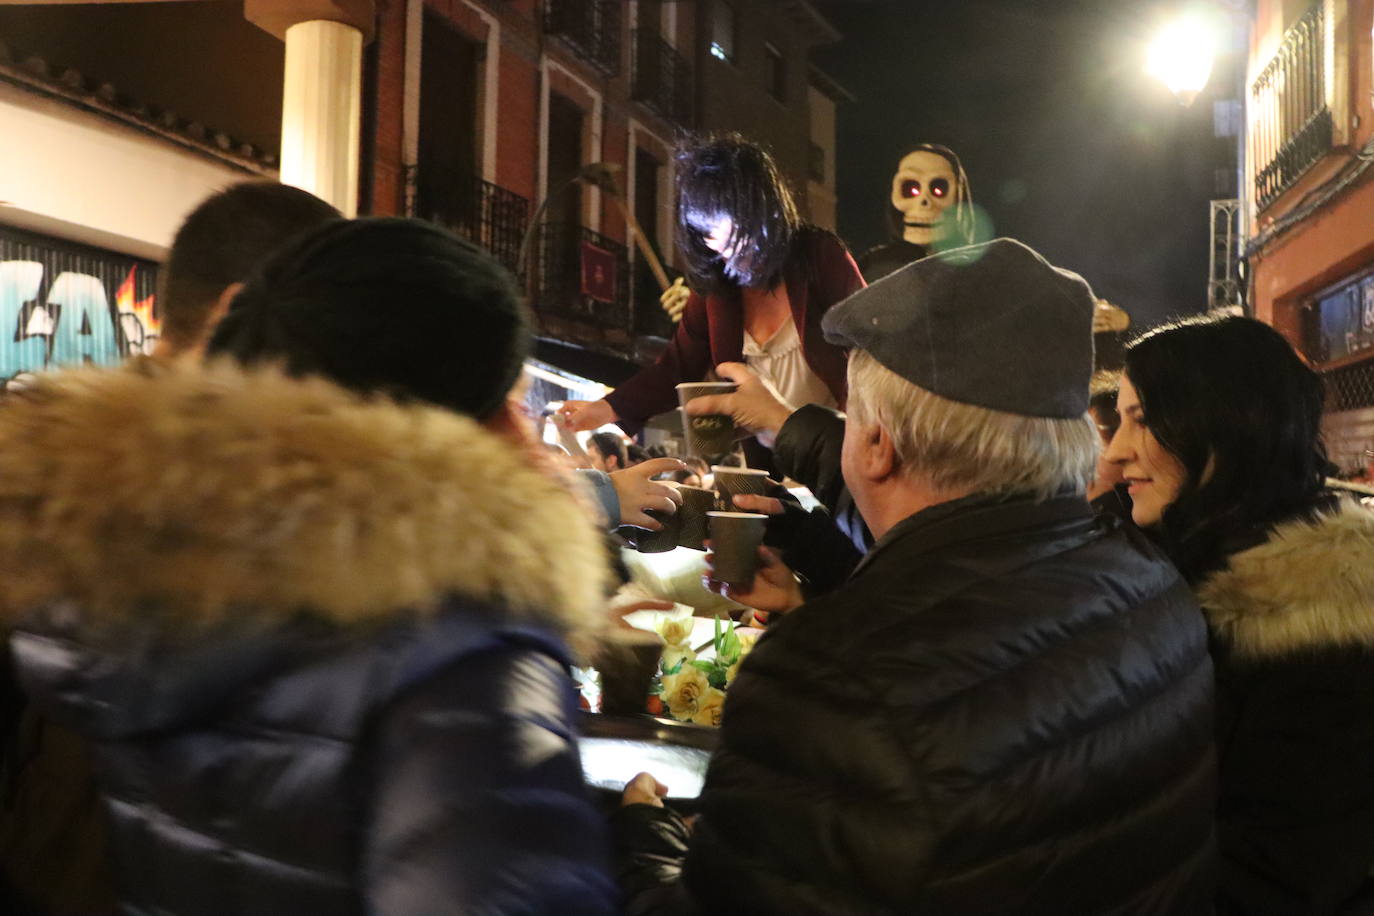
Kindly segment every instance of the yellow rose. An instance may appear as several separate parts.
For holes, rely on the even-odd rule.
[[[689,720],[696,714],[700,700],[712,689],[705,674],[698,669],[689,665],[685,665],[678,674],[663,676],[662,681],[662,692],[661,697],[673,718],[681,720]]]
[[[691,718],[694,723],[716,727],[720,727],[725,697],[725,693],[718,689],[708,686],[706,695],[698,701],[696,711]]]
[[[668,618],[658,623],[657,630],[669,647],[688,646],[693,630],[693,621],[691,617]]]
[[[691,649],[685,646],[670,646],[665,647],[661,657],[661,667],[665,670],[671,669],[681,661],[685,668],[688,663],[696,659],[696,653]]]
[[[758,640],[766,631],[762,629],[749,627],[741,627],[735,630],[735,634],[740,642],[740,657],[741,659],[749,653],[755,646]]]
[[[738,660],[726,670],[725,680],[727,685],[731,684],[737,675],[740,664]]]

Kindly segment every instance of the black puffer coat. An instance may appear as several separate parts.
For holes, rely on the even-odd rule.
[[[583,795],[564,635],[597,615],[604,570],[598,536],[566,490],[524,464],[514,449],[470,421],[433,409],[362,401],[326,383],[292,381],[269,372],[166,370],[145,366],[135,370],[68,372],[43,380],[0,409],[0,605],[21,624],[11,640],[17,671],[35,706],[93,742],[97,780],[110,815],[116,884],[124,911],[149,914],[468,913],[607,913],[617,908],[602,820]]]
[[[1198,593],[1212,630],[1217,682],[1219,777],[1218,837],[1221,864],[1219,910],[1228,914],[1374,913],[1374,657],[1374,513],[1347,502],[1311,520],[1292,520],[1279,525],[1257,544],[1232,554],[1224,567],[1201,582]]]
[[[617,824],[623,880],[632,894],[632,911],[774,914],[1187,914],[1211,912],[1214,885],[1212,677],[1202,617],[1184,581],[1139,535],[1097,521],[1082,498],[997,502],[971,498],[921,511],[885,534],[844,587],[797,610],[772,627],[743,664],[725,706],[721,739],[700,800],[702,812],[691,841],[671,811],[640,805],[622,809]]]

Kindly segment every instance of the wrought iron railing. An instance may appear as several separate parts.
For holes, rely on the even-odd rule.
[[[631,93],[633,99],[641,102],[662,116],[682,126],[690,125],[692,113],[691,75],[688,63],[656,30],[641,28],[634,30]]]
[[[625,246],[597,232],[576,224],[553,222],[539,226],[539,270],[536,282],[536,307],[543,316],[580,321],[602,329],[630,332],[630,300],[628,258]],[[613,273],[611,277],[584,276],[584,271],[596,271],[607,258],[599,252],[607,252]],[[600,251],[584,252],[584,246],[589,246]]]
[[[621,67],[622,0],[545,0],[544,13],[544,27],[547,33],[559,36],[571,46],[589,63],[608,76],[619,74]]]
[[[521,242],[528,223],[529,203],[523,196],[474,176],[447,181],[427,181],[425,175],[419,175],[416,182],[415,199],[415,215],[440,225],[484,248],[513,273],[517,272]]]
[[[1332,139],[1332,114],[1327,106],[1324,70],[1325,48],[1323,5],[1320,0],[1285,32],[1278,51],[1251,87],[1251,102],[1255,124],[1252,136],[1252,160],[1257,167],[1254,179],[1256,205],[1262,209],[1295,183],[1302,174],[1330,150]]]

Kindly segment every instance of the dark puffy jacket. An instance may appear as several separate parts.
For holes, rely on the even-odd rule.
[[[1198,595],[1212,630],[1217,679],[1217,735],[1219,759],[1218,839],[1221,860],[1219,910],[1227,914],[1374,913],[1374,720],[1374,513],[1348,502],[1311,520],[1285,521],[1253,545],[1232,554],[1224,567],[1201,582]]]
[[[642,805],[622,809],[617,822],[624,880],[636,912],[732,912],[756,914],[1210,913],[1214,888],[1212,678],[1203,621],[1186,583],[1140,535],[1096,520],[1083,499],[986,501],[974,498],[941,505],[914,515],[883,536],[845,586],[798,609],[773,626],[741,667],[724,710],[720,749],[712,760],[691,841],[672,812]]]
[[[597,616],[605,571],[598,536],[566,490],[525,464],[514,449],[470,421],[433,409],[364,402],[325,383],[294,381],[269,373],[142,368],[61,373],[24,392],[0,411],[0,600],[20,622],[10,641],[18,674],[34,706],[93,743],[97,783],[109,811],[116,886],[125,912],[150,914],[331,913],[608,913],[617,908],[602,820],[583,794],[564,634]]]

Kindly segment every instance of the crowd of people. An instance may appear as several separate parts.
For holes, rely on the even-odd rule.
[[[0,890],[11,913],[1110,914],[1374,912],[1374,514],[1328,488],[1320,380],[1277,331],[1246,317],[1200,317],[1154,328],[1128,346],[1124,373],[1093,377],[1093,294],[1087,281],[1010,238],[924,256],[866,287],[842,241],[802,223],[770,156],[754,143],[727,136],[687,142],[679,154],[679,240],[692,282],[675,337],[660,360],[600,401],[562,404],[558,427],[567,449],[549,447],[522,402],[531,323],[510,276],[479,248],[420,220],[343,217],[305,192],[266,182],[236,185],[200,205],[175,236],[160,301],[168,332],[154,357],[39,375],[0,401],[0,604],[5,623]],[[716,375],[737,390],[691,401],[688,414],[727,414],[749,435],[744,460],[808,487],[820,508],[752,494],[735,505],[770,517],[755,579],[727,590],[770,624],[733,679],[702,793],[686,818],[652,772],[636,776],[610,811],[583,786],[571,666],[593,656],[617,622],[607,608],[615,578],[609,528],[655,528],[710,471],[704,464],[632,451],[606,424],[637,425],[676,404],[673,385]]]

